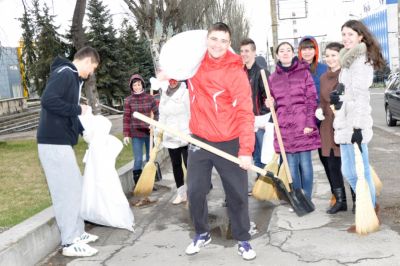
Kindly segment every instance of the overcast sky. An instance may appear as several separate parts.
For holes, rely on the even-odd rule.
[[[297,30],[297,38],[306,35],[320,36],[317,41],[340,41],[340,26],[349,18],[349,14],[353,14],[357,16],[361,16],[360,9],[360,5],[366,2],[376,2],[379,0],[357,0],[353,1],[333,0],[307,0],[308,4],[307,18],[297,19],[295,25],[293,25],[293,20],[278,20],[280,41],[287,40],[292,41],[293,35],[293,29]],[[250,23],[250,36],[256,43],[259,51],[265,51],[267,42],[272,46],[272,34],[270,24],[270,12],[268,0],[239,0],[245,5],[247,17]],[[1,45],[6,46],[17,46],[22,32],[20,28],[20,22],[16,19],[22,16],[23,11],[22,0],[0,0],[0,37]],[[56,24],[61,26],[60,33],[64,33],[69,27],[72,18],[76,0],[41,0],[42,3],[46,2],[50,9],[51,14],[56,15]],[[291,0],[289,1],[281,1],[279,12],[282,17],[290,15],[294,12],[296,16],[302,16],[304,12],[304,4],[305,0]],[[127,10],[127,8],[123,0],[102,0],[110,9],[116,26],[120,25],[122,18]],[[32,1],[27,0],[28,4]]]

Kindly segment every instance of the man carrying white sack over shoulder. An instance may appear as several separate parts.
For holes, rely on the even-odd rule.
[[[191,255],[198,253],[202,247],[211,242],[210,228],[208,222],[207,195],[210,189],[212,168],[215,167],[221,178],[226,196],[228,213],[232,226],[232,237],[238,241],[238,253],[245,260],[255,259],[256,254],[249,243],[250,237],[249,231],[250,225],[249,217],[247,188],[248,180],[246,169],[250,167],[252,160],[252,154],[254,147],[254,118],[250,84],[244,70],[241,57],[228,50],[231,43],[231,31],[226,24],[219,22],[214,24],[208,29],[207,40],[207,51],[196,74],[188,80],[190,103],[190,130],[195,138],[239,158],[241,162],[240,166],[221,157],[212,154],[194,145],[189,145],[188,158],[188,195],[190,212],[194,225],[196,233],[192,243],[186,249],[186,254]]]

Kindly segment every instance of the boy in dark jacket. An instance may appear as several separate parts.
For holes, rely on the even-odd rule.
[[[73,62],[57,57],[52,64],[50,76],[41,99],[42,107],[37,135],[38,149],[39,158],[45,174],[52,200],[56,221],[61,233],[62,255],[67,256],[94,256],[98,251],[86,244],[97,240],[97,236],[84,232],[84,222],[80,216],[82,185],[82,176],[72,147],[78,142],[78,135],[82,133],[83,129],[77,116],[87,112],[88,106],[79,103],[83,79],[87,79],[96,69],[100,61],[97,51],[90,47],[84,47],[75,54]]]
[[[247,73],[252,90],[253,112],[255,116],[261,116],[269,113],[269,109],[264,104],[266,98],[266,94],[261,75],[261,69],[263,69],[256,61],[256,45],[252,39],[247,38],[242,40],[240,46],[240,54],[242,58],[244,64],[244,68]],[[256,128],[255,131],[255,145],[253,155],[254,164],[263,169],[265,165],[261,161],[261,152],[263,143],[263,139],[265,132],[265,128]],[[265,71],[268,78],[270,74],[266,69]]]

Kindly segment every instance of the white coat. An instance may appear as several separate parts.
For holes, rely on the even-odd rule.
[[[369,87],[372,85],[373,79],[373,67],[370,63],[366,63],[367,58],[366,55],[367,49],[365,44],[362,42],[351,49],[341,49],[340,54],[341,70],[339,78],[339,82],[344,84],[345,90],[344,96],[340,96],[343,101],[341,109],[336,111],[333,126],[335,130],[334,135],[335,143],[340,144],[350,144],[353,132],[353,129],[362,129],[362,134],[363,138],[362,143],[368,143],[372,138],[373,133],[372,128],[373,122],[371,114],[370,97]]]
[[[184,82],[181,82],[180,86],[174,94],[170,96],[167,95],[166,91],[163,91],[161,97],[159,107],[159,122],[164,124],[185,134],[190,134],[189,125],[190,114],[189,97],[188,91]],[[171,135],[164,131],[162,145],[167,148],[174,149],[188,145],[187,142]]]

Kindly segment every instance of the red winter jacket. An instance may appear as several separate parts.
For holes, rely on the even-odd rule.
[[[238,155],[245,155],[250,156],[254,148],[254,118],[250,84],[243,68],[241,57],[229,51],[224,56],[218,59],[212,59],[207,52],[197,72],[189,81],[190,109],[191,107],[190,131],[194,134],[209,141],[216,142],[220,142],[232,140],[239,137],[239,141],[240,147]]]

